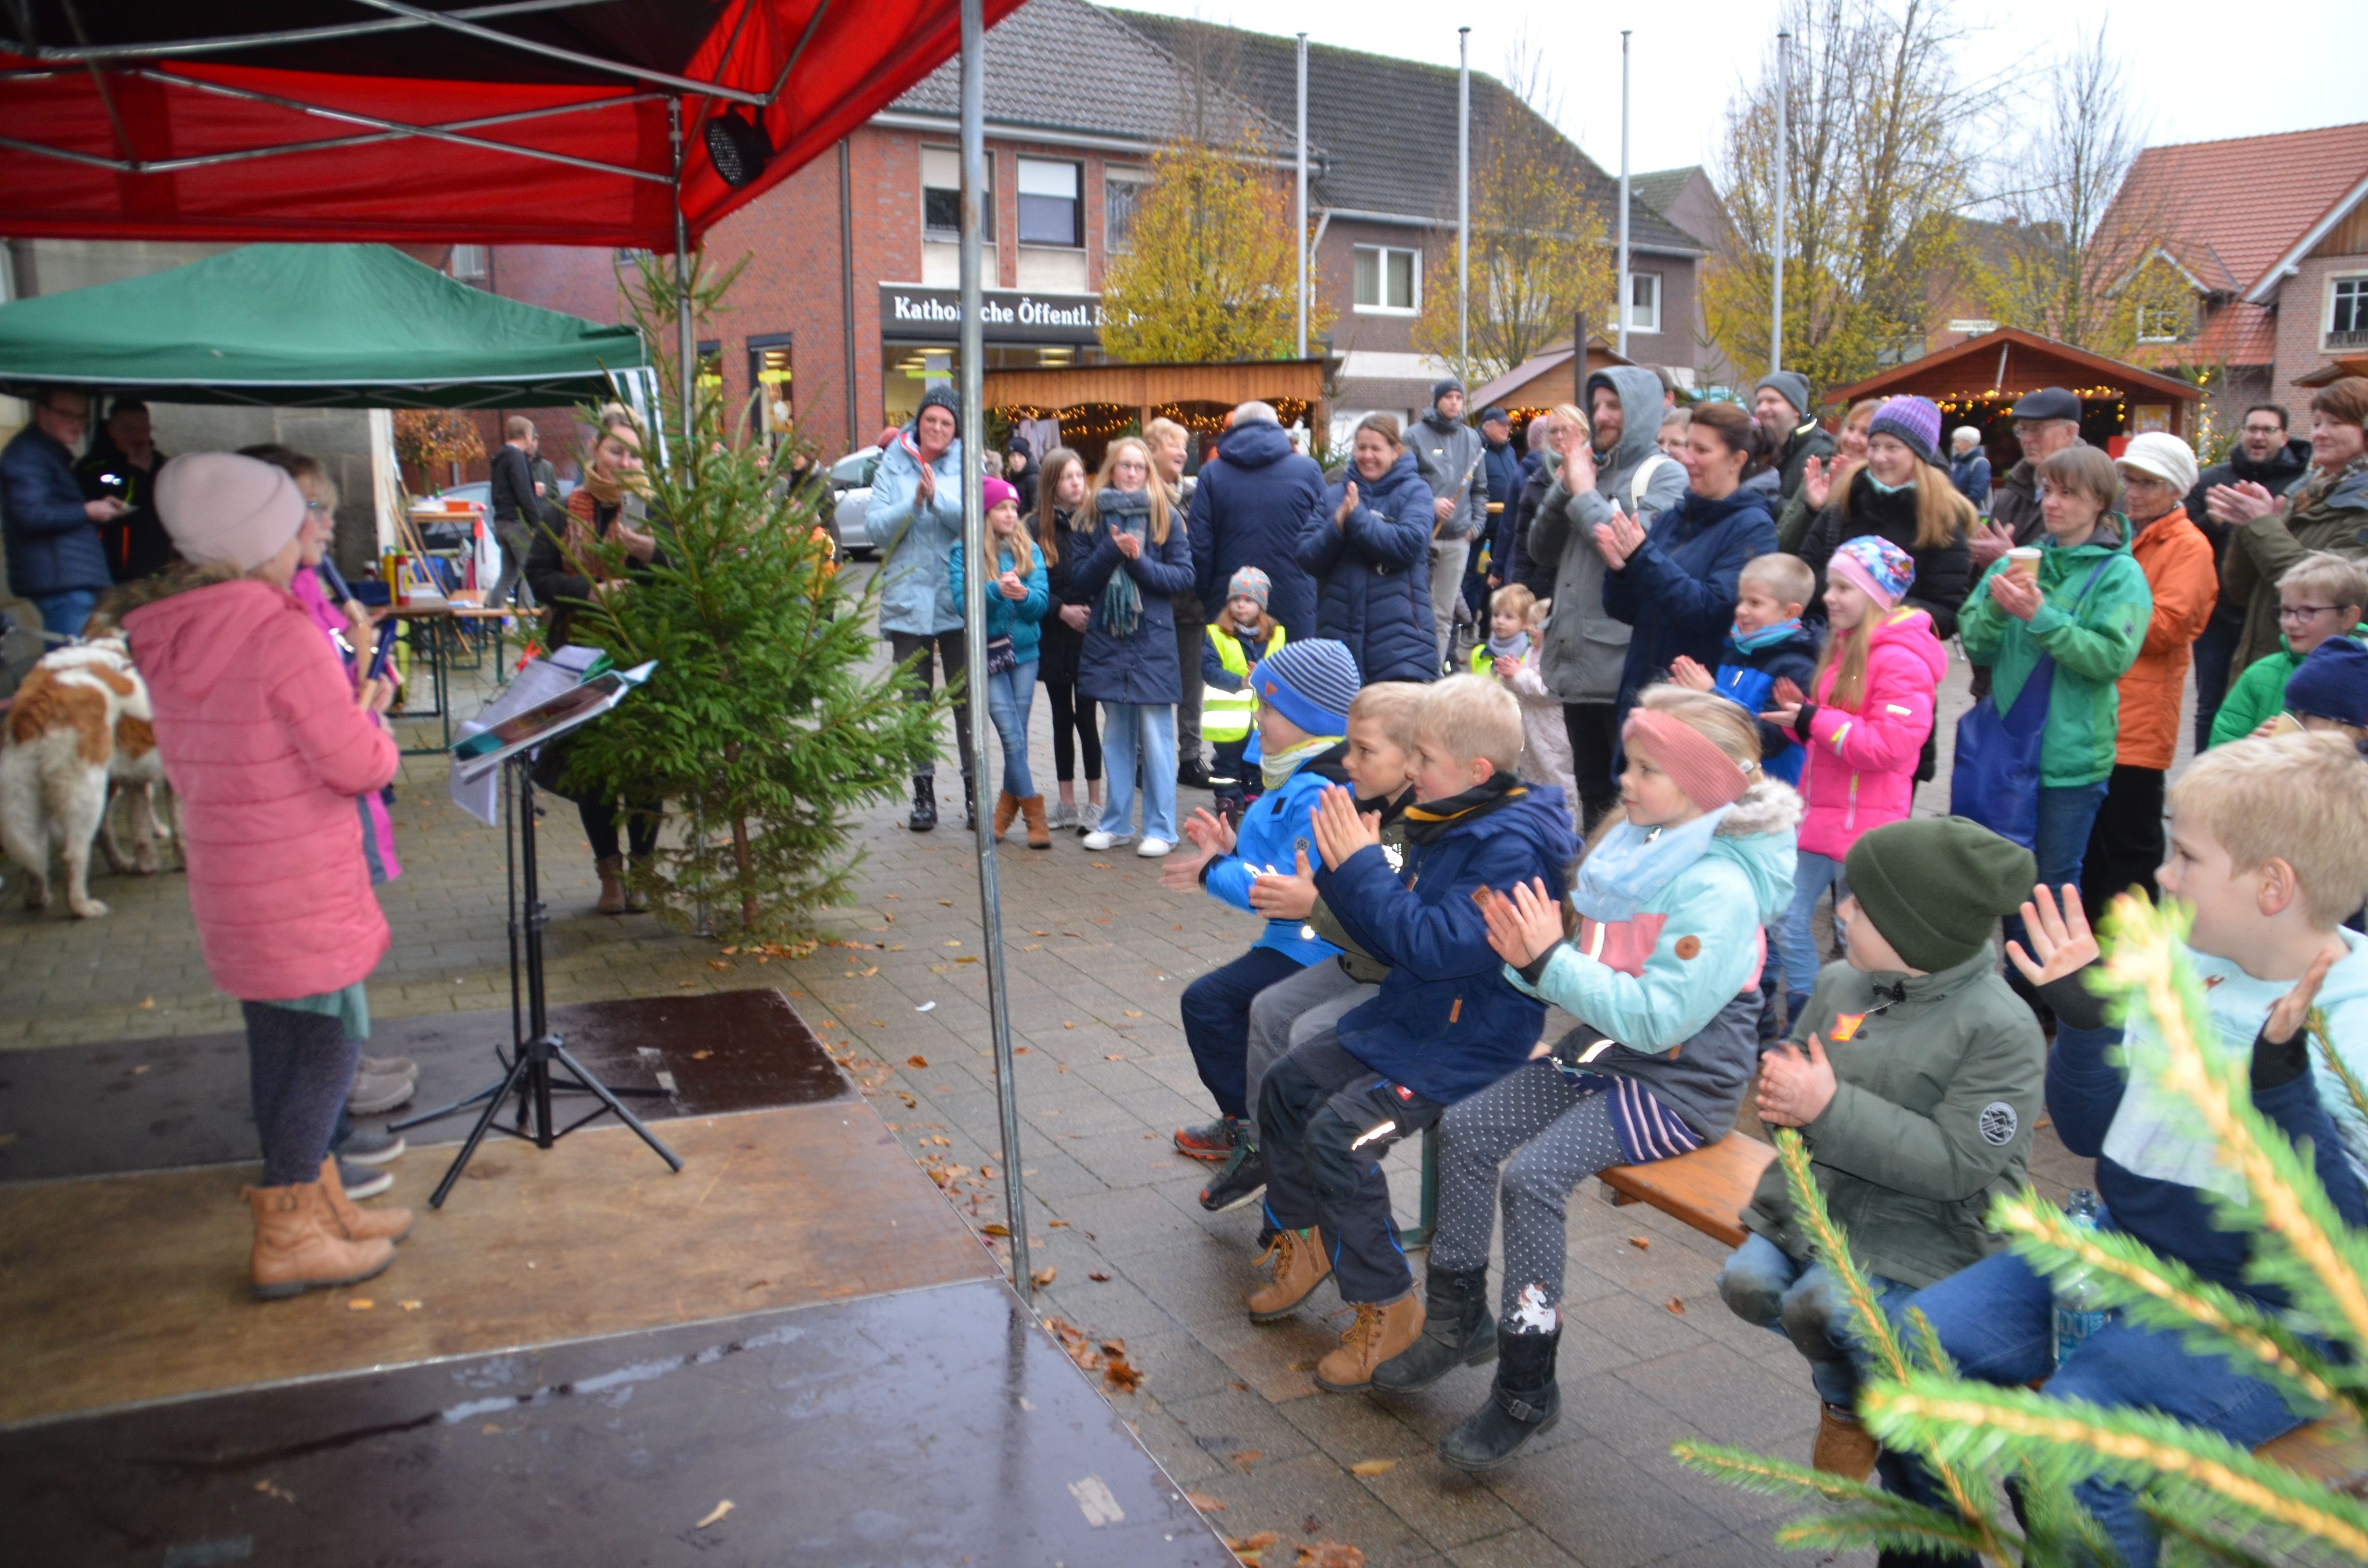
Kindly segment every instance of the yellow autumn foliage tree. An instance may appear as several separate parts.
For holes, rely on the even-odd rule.
[[[1296,286],[1292,193],[1254,141],[1235,148],[1179,141],[1154,155],[1150,179],[1136,199],[1126,248],[1110,260],[1103,278],[1101,346],[1116,358],[1133,362],[1223,362],[1287,358],[1295,353]],[[1311,300],[1310,340],[1327,324]]]

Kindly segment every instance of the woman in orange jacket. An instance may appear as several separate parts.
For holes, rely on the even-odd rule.
[[[2186,442],[2166,433],[2151,432],[2134,437],[2118,460],[2133,531],[2130,551],[2144,572],[2153,596],[2153,609],[2138,658],[2119,683],[2120,712],[2115,757],[2105,800],[2098,812],[2082,869],[2082,893],[2087,908],[2101,911],[2110,898],[2135,886],[2156,898],[2155,871],[2165,853],[2163,813],[2165,777],[2177,749],[2181,700],[2193,642],[2206,626],[2218,592],[2212,545],[2184,513],[2182,500],[2196,481],[2197,462]]]

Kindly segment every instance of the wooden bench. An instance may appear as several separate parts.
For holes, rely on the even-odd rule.
[[[1746,1233],[1739,1221],[1764,1171],[1776,1156],[1772,1146],[1737,1131],[1689,1154],[1646,1165],[1612,1166],[1600,1173],[1600,1180],[1614,1204],[1645,1202],[1730,1246],[1740,1245]],[[2368,1428],[2346,1419],[2329,1418],[2304,1426],[2256,1449],[2257,1454],[2351,1496],[2368,1496]]]

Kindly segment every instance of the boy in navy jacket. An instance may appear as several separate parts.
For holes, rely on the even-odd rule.
[[[1250,670],[1249,684],[1257,698],[1265,792],[1235,829],[1206,810],[1197,810],[1184,829],[1197,853],[1170,859],[1162,870],[1162,884],[1178,892],[1198,887],[1241,910],[1254,912],[1249,892],[1257,875],[1294,865],[1299,855],[1315,849],[1308,812],[1323,790],[1348,778],[1338,765],[1346,746],[1347,711],[1360,685],[1355,662],[1342,642],[1316,638],[1278,648]],[[1246,1062],[1250,1004],[1260,991],[1340,950],[1293,919],[1269,919],[1257,942],[1240,958],[1195,980],[1182,994],[1180,1011],[1187,1043],[1220,1115],[1214,1122],[1177,1131],[1178,1150],[1195,1158],[1227,1162],[1246,1139]]]
[[[2169,853],[2157,879],[2163,893],[2193,912],[2187,947],[2218,1037],[2204,1047],[2248,1060],[2254,1107],[2310,1157],[2337,1213],[2348,1226],[2368,1225],[2368,1204],[2315,1080],[2305,1021],[2323,987],[2340,988],[2368,961],[2368,940],[2340,923],[2368,896],[2368,768],[2340,737],[2300,734],[2239,743],[2200,756],[2170,792]],[[2055,1129],[2072,1153],[2093,1158],[2105,1221],[2214,1283],[2277,1309],[2287,1304],[2282,1291],[2250,1277],[2252,1234],[2215,1224],[2215,1201],[2248,1202],[2247,1187],[2152,1074],[2131,1075],[2122,1059],[2123,1036],[2084,982],[2099,953],[2075,885],[2065,885],[2061,911],[2044,886],[2022,910],[2036,960],[2010,942],[2009,955],[2055,1011],[2060,1025],[2047,1067],[2046,1103]],[[1925,1290],[1907,1304],[1923,1310],[1963,1375],[2009,1386],[2045,1377],[2048,1393],[2109,1407],[2145,1406],[2252,1449],[2302,1425],[2310,1415],[2223,1357],[2188,1351],[2178,1335],[2112,1317],[2055,1364],[2050,1283],[2015,1255],[2002,1252]],[[2101,1525],[2128,1568],[2157,1562],[2157,1533],[2131,1490],[2092,1480],[2075,1487],[2074,1497]],[[1885,1483],[1931,1501],[1938,1488],[1919,1463],[1885,1454]],[[2128,1029],[2127,1056],[2144,1062],[2160,1056],[2151,1020],[2139,1014]]]
[[[1740,574],[1734,622],[1714,674],[1682,653],[1672,662],[1670,677],[1676,684],[1728,697],[1756,717],[1782,704],[1778,683],[1788,680],[1804,695],[1813,689],[1820,642],[1802,622],[1803,608],[1816,588],[1814,572],[1795,555],[1771,552],[1750,560]],[[1780,725],[1759,722],[1763,772],[1798,789],[1805,758],[1804,747]]]
[[[1304,1040],[1266,1074],[1258,1119],[1268,1142],[1268,1221],[1278,1232],[1273,1283],[1248,1299],[1253,1322],[1284,1318],[1329,1274],[1357,1318],[1315,1370],[1317,1384],[1335,1392],[1368,1387],[1373,1368],[1406,1349],[1421,1332],[1425,1313],[1395,1231],[1381,1161],[1395,1143],[1434,1124],[1449,1105],[1493,1083],[1524,1060],[1543,1031],[1545,1007],[1505,981],[1474,893],[1540,877],[1558,899],[1577,847],[1562,792],[1516,778],[1523,734],[1517,699],[1494,680],[1464,674],[1438,682],[1425,696],[1417,729],[1416,786],[1420,802],[1406,812],[1408,854],[1403,879],[1383,852],[1374,821],[1360,818],[1348,790],[1326,790],[1314,814],[1318,892],[1344,931],[1366,951],[1392,967],[1374,997]]]

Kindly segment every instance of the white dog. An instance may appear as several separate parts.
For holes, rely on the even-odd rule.
[[[19,687],[7,718],[5,745],[0,745],[0,846],[28,874],[27,906],[40,909],[49,903],[49,866],[53,852],[63,860],[67,905],[77,918],[103,917],[108,906],[89,895],[86,885],[92,843],[106,819],[111,779],[120,779],[132,796],[137,864],[143,873],[155,869],[154,783],[163,773],[155,747],[149,695],[121,639],[107,638],[58,650],[44,657]],[[120,853],[109,832],[105,846],[120,869]]]

